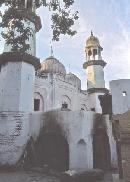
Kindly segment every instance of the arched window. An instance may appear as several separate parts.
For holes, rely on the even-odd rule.
[[[70,109],[71,111],[71,100],[67,95],[63,95],[61,98],[61,108],[64,109]]]
[[[34,94],[34,111],[44,111],[44,100],[42,96],[41,97],[40,93],[36,92]]]
[[[85,143],[84,139],[82,139],[78,141],[78,145],[86,145],[86,141]]]

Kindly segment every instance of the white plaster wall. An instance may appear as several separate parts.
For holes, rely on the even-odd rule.
[[[33,110],[33,104],[32,106],[33,99],[35,78],[35,73],[34,66],[30,64],[23,62],[22,63],[21,77],[21,81],[20,98],[20,104],[19,111],[21,111],[32,112]]]
[[[103,67],[99,65],[91,65],[90,67],[89,65],[86,71],[87,75],[87,89],[92,88],[105,88],[105,87],[104,72]]]
[[[114,80],[110,82],[110,88],[112,96],[112,104],[113,114],[121,114],[127,112],[129,109],[130,111],[130,79],[123,79],[119,80]],[[126,92],[126,96],[123,96],[123,92],[125,91]]]
[[[21,62],[9,62],[4,65],[3,65],[1,69],[0,80],[1,87],[0,88],[0,111],[23,111],[27,112],[32,111],[33,90],[34,82],[34,67],[31,65],[27,63]]]
[[[88,101],[87,94],[82,93],[80,89],[79,91],[79,88],[74,86],[74,85],[71,84],[62,80],[55,78],[54,83],[54,101],[55,99],[54,105],[53,105],[55,109],[61,108],[62,104],[62,100],[63,96],[65,96],[69,98],[71,104],[70,108],[72,111],[76,111],[81,110],[81,107],[83,104],[87,107],[85,108],[89,108],[88,103]]]
[[[31,28],[32,36],[31,36],[28,38],[30,39],[25,42],[30,45],[30,49],[25,52],[29,53],[31,55],[35,56],[36,54],[36,37],[35,24],[32,22],[28,20],[26,21],[23,20],[22,22],[24,23],[24,27],[27,28],[27,27]],[[5,44],[4,51],[5,52],[10,52],[12,48],[12,45],[8,44],[10,45]],[[15,35],[19,35],[21,33],[18,33],[15,29],[14,33],[15,31]]]
[[[19,108],[19,97],[21,86],[20,88],[21,82],[20,83],[21,77],[21,72],[22,64],[20,63],[11,63],[9,62],[4,65],[3,65],[1,69],[0,80],[1,87],[0,88],[0,111],[17,111]]]

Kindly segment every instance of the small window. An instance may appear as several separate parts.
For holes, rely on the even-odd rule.
[[[125,91],[123,91],[122,94],[123,97],[127,96],[127,92]]]
[[[67,103],[63,103],[62,106],[63,109],[67,109],[68,108],[68,104]]]
[[[40,109],[40,99],[34,99],[34,111],[39,111]]]

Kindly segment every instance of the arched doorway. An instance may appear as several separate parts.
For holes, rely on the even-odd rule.
[[[111,167],[111,155],[110,148],[109,139],[107,134],[105,130],[101,129],[96,129],[98,130],[94,133],[93,138],[93,167],[96,168],[97,168],[105,170],[109,170]]]
[[[64,171],[69,169],[69,146],[66,139],[62,135],[55,132],[49,132],[42,135],[42,140],[40,141],[39,152],[40,159],[39,159],[43,166],[45,164],[49,166],[49,168],[58,171]]]

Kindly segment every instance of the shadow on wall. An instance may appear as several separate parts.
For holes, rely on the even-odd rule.
[[[39,167],[49,166],[48,167],[48,168],[56,171],[65,171],[69,169],[69,145],[65,137],[64,136],[64,132],[62,131],[62,127],[57,123],[53,117],[51,119],[51,116],[46,116],[47,119],[46,120],[45,124],[42,129],[41,128],[40,134],[36,141],[35,141],[31,138],[28,143],[26,147],[25,151],[19,163],[22,168]]]
[[[109,138],[107,134],[106,127],[105,123],[103,121],[102,116],[101,114],[97,114],[95,118],[94,124],[93,141],[93,166],[96,170],[96,168],[104,170],[110,170],[111,168],[111,154],[110,149]]]

